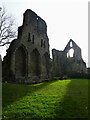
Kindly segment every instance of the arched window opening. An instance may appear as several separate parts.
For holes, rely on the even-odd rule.
[[[70,53],[70,57],[73,57],[74,55],[74,49],[70,49],[69,51]]]
[[[31,53],[31,62],[32,60],[31,66],[32,70],[31,70],[33,75],[36,76],[40,77],[41,69],[41,64],[40,66],[41,63],[40,54],[37,49],[34,49]]]
[[[69,58],[69,53],[67,53],[67,58]]]
[[[26,52],[22,46],[18,48],[15,53],[15,72],[17,79],[18,77],[22,77],[26,76],[26,59],[27,55],[26,57]]]
[[[71,58],[74,57],[74,49],[72,48],[68,51],[67,56],[67,58]]]
[[[70,47],[73,47],[72,40],[70,43]]]

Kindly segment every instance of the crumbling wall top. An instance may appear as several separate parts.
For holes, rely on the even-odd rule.
[[[62,54],[63,52],[64,51],[55,50],[57,49],[52,49],[52,54],[57,55],[58,54]]]
[[[31,10],[29,9],[27,9],[23,15],[23,24],[25,25],[29,25],[31,22],[31,24],[36,22],[37,20],[37,14]]]
[[[36,29],[40,32],[45,32],[43,33],[47,32],[47,26],[45,21],[34,12],[32,10],[28,9],[27,9],[23,15],[23,25],[29,25],[35,27],[36,27]]]

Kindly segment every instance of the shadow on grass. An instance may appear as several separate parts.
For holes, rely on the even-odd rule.
[[[56,106],[58,107],[55,108],[55,112],[56,116],[54,117],[55,119],[68,120],[74,119],[78,120],[79,119],[83,119],[87,120],[88,118],[88,80],[84,81],[86,80],[81,80],[71,79],[71,80],[67,87],[67,90],[62,102],[60,101],[59,100]]]
[[[44,82],[37,84],[28,85],[20,84],[5,83],[3,83],[2,88],[2,107],[4,108],[16,101],[17,101],[28,94],[31,94],[31,96],[34,92],[39,90],[47,86],[47,85],[53,83],[51,82],[56,82],[54,81],[50,81],[48,82]]]
[[[54,108],[54,116],[52,112],[52,116],[49,116],[52,117],[52,120],[57,120],[60,119],[60,120],[72,120],[75,119],[75,120],[78,120],[78,119],[84,119],[87,120],[88,109],[87,109],[87,106],[88,106],[88,85],[87,85],[88,81],[85,81],[85,80],[76,80],[76,79],[73,79],[67,84],[66,94],[64,95],[64,97],[62,101],[61,100],[60,97],[58,97],[59,99],[57,100],[57,102],[55,103],[56,106],[55,106],[55,108]],[[34,92],[38,91],[46,87],[52,83],[58,82],[55,80],[55,81],[44,82],[44,83],[34,84],[34,85],[22,85],[22,84],[3,84],[3,107],[7,107],[7,105],[9,105],[12,104],[13,102],[17,101],[23,97],[26,96],[29,94],[29,95],[33,95],[34,94]],[[50,118],[47,118],[47,116],[46,117],[44,116],[43,117],[37,116],[38,117],[38,119],[36,117],[35,120],[50,120]],[[30,118],[28,118],[26,119],[27,116],[28,115],[28,113],[27,114],[25,114],[24,118],[23,118],[23,116],[21,116],[23,120],[30,120]],[[17,120],[20,120],[17,115],[19,115],[20,116],[21,114],[19,115],[19,113],[16,113],[16,114],[14,113],[13,114],[15,114],[17,118]],[[32,117],[33,119],[31,119],[31,120],[34,120],[34,116],[32,115],[32,116],[30,116],[30,113],[29,114],[30,117]],[[10,116],[11,116],[11,113],[10,113]],[[46,88],[46,90],[48,89]],[[53,88],[56,89],[56,88]],[[36,111],[35,114],[36,114]],[[60,85],[58,84],[58,85]],[[12,91],[14,91],[12,92]],[[16,120],[16,118],[15,119]],[[53,87],[54,87],[54,86]],[[36,102],[37,102],[37,101]],[[50,102],[51,102],[51,101]],[[51,106],[52,107],[52,106]],[[53,108],[52,108],[53,109]],[[34,114],[34,113],[33,113]],[[9,115],[9,114],[8,114]],[[16,115],[17,114],[17,115]],[[24,118],[25,118],[25,119]],[[9,120],[10,120],[10,119]]]

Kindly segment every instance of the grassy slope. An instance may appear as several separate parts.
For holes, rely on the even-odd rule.
[[[38,118],[39,120],[43,118],[43,119],[48,118],[69,118],[73,117],[78,118],[80,117],[81,118],[87,117],[88,108],[87,110],[88,102],[88,80],[61,80],[63,81],[58,80],[57,81],[53,81],[47,82],[31,85],[25,85],[7,84],[3,84],[3,115],[4,119],[7,118],[10,120],[30,120],[30,118],[33,120],[34,118]]]

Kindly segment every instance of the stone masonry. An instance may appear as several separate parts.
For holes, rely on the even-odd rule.
[[[50,58],[49,47],[49,40],[47,34],[47,26],[44,20],[41,18],[35,13],[31,10],[29,9],[28,8],[24,14],[23,19],[23,24],[18,29],[18,38],[12,41],[10,46],[8,50],[7,49],[7,54],[4,59],[3,64],[3,75],[4,79],[7,79],[7,81],[26,82],[31,82],[41,81],[49,78],[49,62]]]
[[[32,10],[28,9],[27,9],[24,14],[23,17],[23,24],[18,29],[18,37],[12,41],[5,57],[4,56],[3,65],[3,81],[11,82],[24,83],[34,83],[39,82],[50,79],[50,77],[58,77],[69,76],[79,74],[86,74],[86,64],[83,60],[81,54],[81,50],[79,46],[72,40],[70,40],[63,51],[61,51],[54,49],[52,50],[52,54],[53,58],[51,60],[50,58],[49,43],[49,39],[47,35],[47,26],[45,21],[34,12]],[[73,52],[71,57],[70,53],[71,51]]]
[[[70,40],[63,51],[59,51],[55,49],[52,50],[53,62],[53,76],[57,77],[64,76],[71,76],[73,77],[78,76],[78,77],[87,73],[86,64],[83,60],[81,54],[81,50],[79,46],[71,39]]]

